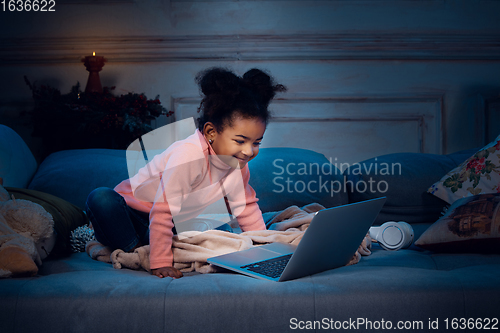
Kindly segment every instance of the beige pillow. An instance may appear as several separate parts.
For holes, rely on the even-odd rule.
[[[500,193],[485,194],[468,197],[460,199],[453,203],[444,215],[424,232],[414,244],[420,247],[437,252],[458,252],[481,253],[500,253]]]

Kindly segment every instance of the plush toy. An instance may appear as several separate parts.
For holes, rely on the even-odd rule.
[[[53,247],[55,242],[54,222],[52,217],[43,207],[36,203],[26,200],[10,198],[8,193],[2,185],[2,180],[0,177],[0,277],[10,277],[33,276],[38,273],[38,266],[42,264],[42,260],[49,254]]]

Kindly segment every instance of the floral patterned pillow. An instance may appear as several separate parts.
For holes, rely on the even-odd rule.
[[[431,186],[428,190],[428,192],[442,199],[450,204],[461,198],[486,193],[500,193],[500,135],[495,140],[480,150],[460,165],[445,175],[442,179]]]

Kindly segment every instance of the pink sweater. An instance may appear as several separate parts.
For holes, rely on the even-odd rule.
[[[261,212],[258,206],[255,192],[248,183],[250,176],[247,164],[243,169],[233,169],[221,160],[217,156],[200,131],[196,130],[194,134],[183,140],[175,142],[162,153],[157,155],[133,177],[122,182],[115,187],[115,191],[122,195],[129,206],[140,211],[149,212],[150,220],[150,265],[151,269],[169,266],[173,266],[173,255],[171,247],[173,234],[173,220],[177,224],[197,216],[204,211],[206,207],[223,198],[224,193],[227,199],[226,203],[237,220],[240,227],[243,231],[257,230],[264,230],[265,226]]]

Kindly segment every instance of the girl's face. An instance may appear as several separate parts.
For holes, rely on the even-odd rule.
[[[260,144],[266,129],[265,123],[261,120],[257,118],[247,119],[239,117],[235,117],[232,122],[232,126],[226,126],[221,133],[217,133],[212,123],[206,123],[204,129],[204,134],[208,141],[212,140],[211,146],[220,159],[230,166],[236,168],[239,164],[239,168],[243,168],[247,162],[254,158],[258,154]]]

